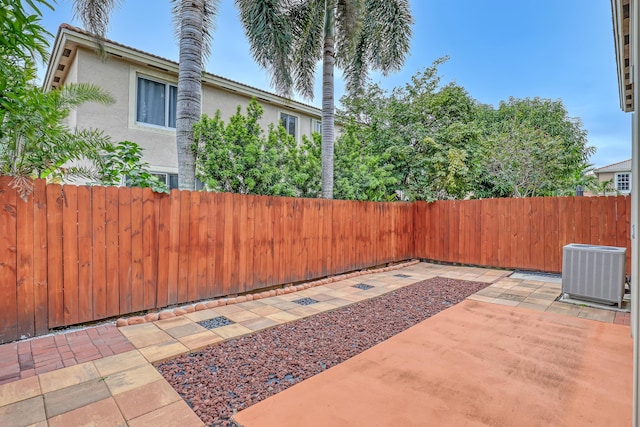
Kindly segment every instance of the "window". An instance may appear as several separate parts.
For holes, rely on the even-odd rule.
[[[152,175],[158,178],[160,182],[165,183],[169,189],[179,188],[178,187],[178,174],[171,173],[153,172],[152,171]]]
[[[168,84],[141,77],[137,77],[137,84],[136,113],[136,122],[170,128],[176,128],[176,122],[177,86]]]
[[[631,174],[627,172],[628,173],[617,173],[615,176],[615,187],[617,191],[624,192],[630,192],[631,188]]]
[[[296,138],[297,134],[296,135],[297,127],[297,117],[295,116],[284,113],[281,113],[281,120],[282,126],[286,129],[289,134]]]
[[[152,175],[157,177],[161,181],[159,182],[165,183],[170,190],[179,188],[178,181],[178,174],[174,173],[152,172]],[[195,184],[195,190],[200,190],[204,189],[204,183],[197,178],[196,177]]]
[[[312,120],[312,132],[315,132],[319,134],[322,134],[322,124],[321,120],[313,119]]]

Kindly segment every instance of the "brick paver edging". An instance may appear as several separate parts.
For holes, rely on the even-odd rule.
[[[278,289],[233,297],[222,298],[209,301],[201,302],[159,312],[149,313],[144,316],[135,316],[128,318],[118,318],[115,326],[120,327],[167,319],[193,312],[228,305],[265,298],[287,294],[347,279],[358,276],[389,271],[404,268],[413,265],[418,264],[420,260],[409,261],[381,268],[353,272],[295,285],[286,286]]]

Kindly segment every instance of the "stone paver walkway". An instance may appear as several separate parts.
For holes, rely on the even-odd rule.
[[[110,324],[70,332],[23,341],[0,345],[0,384],[6,383],[66,367],[133,350],[134,346],[122,335],[114,325]]]
[[[0,426],[76,426],[93,424],[103,426],[144,426],[148,425],[179,426],[202,425],[201,421],[158,372],[152,364],[175,356],[229,339],[371,298],[435,276],[490,283],[492,284],[469,299],[563,314],[607,322],[625,323],[624,312],[619,317],[613,312],[555,302],[560,293],[560,284],[508,278],[510,271],[419,263],[401,269],[362,275],[292,293],[197,311],[169,319],[117,328],[110,324],[74,332],[0,346],[0,373],[6,372],[5,384],[0,386]],[[231,324],[208,329],[197,322],[225,317]],[[319,302],[312,305],[299,305],[293,301],[309,297]],[[375,286],[365,290],[353,286],[362,283]]]

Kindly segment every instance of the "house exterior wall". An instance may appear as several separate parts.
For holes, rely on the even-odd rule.
[[[614,172],[611,172],[607,173],[602,173],[598,174],[598,182],[601,183],[611,180],[614,180],[615,178],[615,174]]]
[[[116,99],[113,105],[104,105],[92,103],[82,105],[72,115],[68,124],[82,128],[93,128],[102,130],[111,137],[114,142],[126,140],[132,141],[143,148],[143,161],[148,162],[152,171],[174,173],[178,172],[175,129],[163,128],[136,122],[136,98],[137,76],[143,77],[177,86],[177,74],[170,71],[165,71],[112,55],[105,59],[100,58],[92,47],[78,46],[64,83],[75,82],[94,83],[109,92]],[[223,120],[227,121],[236,112],[239,104],[242,108],[242,112],[246,114],[246,107],[251,99],[250,95],[222,88],[205,80],[203,84],[202,112],[212,117],[219,108]],[[264,99],[257,99],[264,110],[260,123],[266,133],[269,125],[279,123],[281,112],[298,117],[296,138],[299,142],[302,135],[311,136],[313,120],[319,120],[320,116],[314,116],[289,106],[284,103],[279,105]]]

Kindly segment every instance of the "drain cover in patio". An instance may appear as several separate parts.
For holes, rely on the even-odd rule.
[[[304,298],[300,299],[291,301],[297,304],[305,306],[308,305],[314,304],[320,302],[311,298]]]
[[[196,323],[208,329],[213,329],[233,324],[234,322],[227,318],[223,316],[215,317],[215,318],[204,320]]]
[[[373,288],[374,286],[364,283],[360,283],[355,285],[351,286],[362,290],[367,290]]]
[[[404,274],[396,274],[393,276],[403,278],[407,278],[411,277],[410,275]]]

